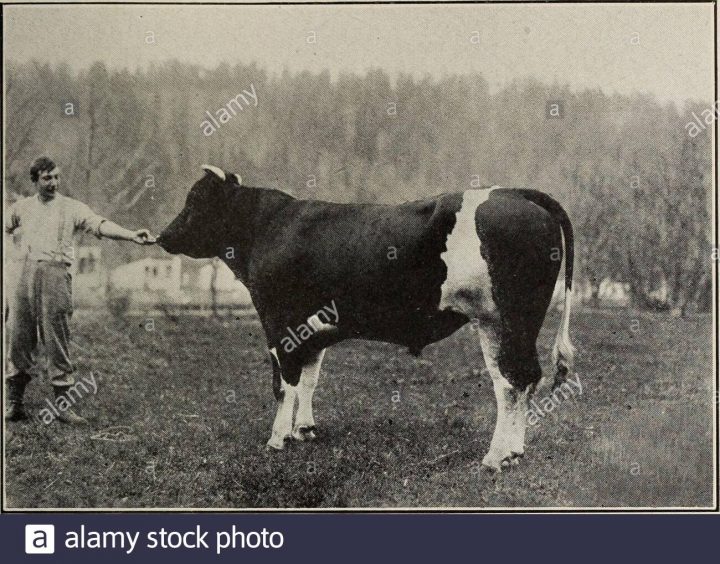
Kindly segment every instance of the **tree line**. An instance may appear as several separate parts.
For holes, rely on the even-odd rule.
[[[12,199],[31,192],[27,165],[38,153],[50,153],[63,166],[65,191],[118,221],[159,231],[179,210],[192,183],[201,176],[199,164],[210,163],[241,174],[246,184],[279,188],[301,198],[393,203],[481,186],[531,187],[551,193],[568,209],[576,229],[579,276],[588,281],[596,297],[600,282],[607,277],[628,283],[636,307],[669,308],[681,313],[710,309],[712,297],[711,186],[711,127],[689,133],[687,124],[713,106],[706,100],[662,104],[649,94],[608,94],[599,89],[574,90],[568,84],[546,83],[533,78],[517,79],[493,93],[483,75],[452,75],[439,78],[390,75],[377,68],[362,75],[301,72],[270,74],[258,65],[222,64],[213,69],[172,61],[137,70],[108,69],[101,61],[75,72],[66,64],[8,63],[6,73],[6,197]],[[218,111],[244,91],[257,95],[257,106],[247,102],[223,122]],[[217,127],[207,128],[209,114]],[[138,251],[124,250],[125,258]]]

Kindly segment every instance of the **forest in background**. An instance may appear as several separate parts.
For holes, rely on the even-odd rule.
[[[77,73],[67,65],[52,66],[37,62],[6,65],[5,203],[33,192],[27,168],[37,154],[50,154],[63,169],[63,191],[89,204],[94,210],[130,227],[148,226],[157,233],[181,208],[189,188],[201,175],[200,164],[209,163],[241,174],[246,185],[280,188],[298,197],[341,201],[394,203],[482,186],[531,187],[553,194],[569,212],[576,231],[577,273],[592,285],[594,295],[605,277],[629,283],[635,307],[668,308],[682,314],[710,310],[712,299],[712,124],[691,136],[686,125],[713,108],[710,101],[694,100],[681,105],[659,102],[649,94],[610,95],[599,89],[576,90],[565,84],[549,84],[533,78],[518,79],[493,93],[482,75],[433,77],[391,76],[378,68],[361,75],[300,72],[271,75],[257,65],[221,64],[213,69],[171,61],[141,70],[111,70],[99,62]],[[245,107],[208,136],[202,122],[252,85],[259,103]],[[122,260],[131,260],[145,251],[124,246]],[[668,299],[659,304],[655,293],[664,282]],[[548,115],[549,103],[560,105],[562,117]]]

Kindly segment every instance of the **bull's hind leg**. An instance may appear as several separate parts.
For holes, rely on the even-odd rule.
[[[313,395],[319,379],[320,369],[325,352],[325,348],[316,355],[310,358],[307,363],[303,366],[297,391],[298,399],[298,409],[292,435],[294,439],[301,441],[311,440],[315,438],[315,424],[312,403]]]
[[[504,466],[517,463],[524,454],[525,445],[526,417],[529,399],[535,387],[535,383],[519,383],[517,374],[512,374],[512,366],[516,365],[525,373],[539,374],[540,367],[535,354],[525,355],[519,350],[514,351],[502,350],[500,341],[494,332],[482,330],[480,334],[481,345],[488,370],[492,378],[497,404],[497,415],[495,428],[489,449],[483,460],[483,465],[498,472]],[[518,355],[511,359],[512,354]],[[525,367],[520,365],[526,363]]]
[[[498,366],[499,344],[493,332],[481,331],[480,336],[481,345],[486,365],[492,379],[497,405],[496,423],[488,452],[483,459],[483,465],[494,470],[499,470],[503,464],[509,462],[512,457],[511,452],[511,440],[516,423],[515,408],[517,401],[517,392],[512,385],[502,374]]]

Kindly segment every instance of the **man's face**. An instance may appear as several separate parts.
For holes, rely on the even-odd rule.
[[[36,183],[38,193],[43,200],[52,200],[56,195],[60,180],[60,173],[59,168],[55,167],[53,170],[40,171],[39,177]]]

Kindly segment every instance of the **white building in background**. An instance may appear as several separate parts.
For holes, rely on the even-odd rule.
[[[182,264],[180,257],[176,256],[169,258],[147,257],[115,268],[110,275],[110,282],[113,290],[130,290],[154,292],[164,292],[170,297],[179,296],[181,292]]]
[[[196,261],[174,257],[148,257],[117,267],[110,273],[109,280],[112,293],[128,294],[134,304],[171,303],[177,305],[209,306],[212,302],[212,284],[215,266],[209,261]],[[217,260],[217,276],[215,280],[215,297],[217,305],[227,305],[248,306],[252,304],[249,292],[242,283],[237,280],[231,270],[222,262]]]
[[[218,292],[228,294],[229,300],[236,304],[249,305],[252,303],[249,292],[245,286],[238,280],[230,269],[224,262],[218,260],[213,264],[212,262],[201,267],[198,272],[197,281],[197,289],[210,293],[212,285],[213,270],[217,267],[217,277],[215,283],[215,287]]]

